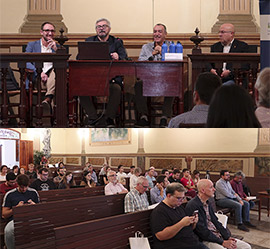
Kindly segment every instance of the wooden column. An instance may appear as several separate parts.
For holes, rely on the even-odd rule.
[[[28,0],[28,7],[27,14],[25,18],[26,21],[21,25],[20,32],[23,33],[39,33],[41,24],[46,21],[52,22],[56,27],[56,31],[60,30],[62,27],[67,34],[67,28],[65,24],[62,22],[63,18],[60,12],[60,1],[62,0]]]
[[[218,20],[214,25],[212,28],[212,33],[216,33],[219,31],[219,27],[224,23],[230,23],[234,24],[236,32],[239,33],[257,33],[259,32],[259,28],[257,24],[255,23],[251,10],[252,10],[251,6],[252,0],[219,0],[220,2],[220,12],[218,16]]]

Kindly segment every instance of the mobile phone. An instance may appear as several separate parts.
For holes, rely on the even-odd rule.
[[[194,216],[198,215],[198,210],[196,210],[194,211],[192,216]]]

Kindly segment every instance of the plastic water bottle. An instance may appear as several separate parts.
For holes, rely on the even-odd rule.
[[[172,40],[169,46],[169,53],[175,53],[176,47],[173,41]]]
[[[183,48],[182,44],[178,41],[176,45],[176,53],[183,53]]]
[[[167,53],[168,47],[166,43],[164,42],[162,46],[162,56],[161,60],[164,61],[165,61],[165,53]]]

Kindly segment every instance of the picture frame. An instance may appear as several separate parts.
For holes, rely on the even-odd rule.
[[[129,128],[90,128],[90,133],[89,144],[92,146],[120,145],[124,145],[131,144],[131,129]]]

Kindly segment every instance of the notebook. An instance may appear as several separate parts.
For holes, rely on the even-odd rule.
[[[78,42],[78,54],[77,59],[80,60],[110,60],[109,45],[109,43],[107,42],[91,41],[88,41],[84,42]]]

